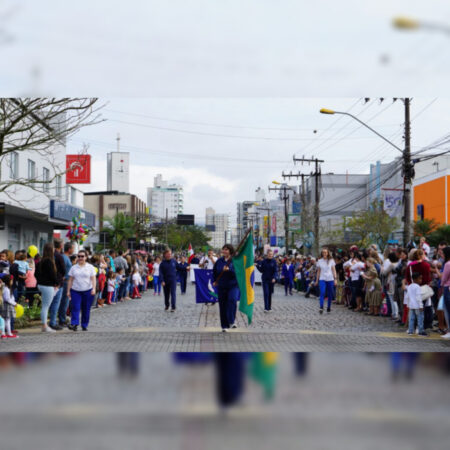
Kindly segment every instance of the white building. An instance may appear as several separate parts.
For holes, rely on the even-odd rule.
[[[36,245],[41,253],[45,243],[53,239],[53,231],[58,230],[64,230],[61,237],[65,236],[65,227],[70,224],[72,218],[80,213],[87,224],[91,226],[95,226],[95,216],[83,210],[83,192],[65,183],[65,175],[55,176],[55,173],[64,173],[66,162],[66,145],[62,143],[54,146],[48,154],[30,150],[11,153],[0,159],[1,180],[2,184],[15,180],[23,182],[30,180],[54,180],[48,184],[36,184],[36,190],[29,186],[13,185],[4,192],[0,192],[0,249],[7,249],[16,250],[26,248],[30,245]]]
[[[111,152],[107,154],[107,191],[116,191],[128,194],[129,192],[129,167],[130,157],[128,152]]]
[[[229,222],[229,218],[228,214],[216,214],[214,208],[208,207],[205,214],[206,218],[205,225],[206,223],[206,234],[212,239],[208,242],[210,246],[216,249],[222,248],[225,243],[231,243],[231,231]]]
[[[165,219],[167,212],[167,217],[170,219],[176,218],[178,214],[183,214],[183,190],[182,186],[174,184],[169,185],[167,181],[163,180],[161,174],[158,174],[154,179],[154,186],[147,189],[147,205],[150,209],[151,216],[160,219]]]

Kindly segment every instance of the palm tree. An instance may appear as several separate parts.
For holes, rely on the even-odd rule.
[[[134,237],[136,234],[136,226],[135,219],[122,213],[118,213],[112,218],[104,217],[102,220],[107,223],[102,229],[109,237],[110,247],[115,250],[126,250],[128,239]]]

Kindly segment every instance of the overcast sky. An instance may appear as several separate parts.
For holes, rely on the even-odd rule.
[[[99,99],[106,105],[103,110],[104,123],[83,129],[69,143],[67,153],[77,153],[86,142],[93,157],[93,183],[88,186],[81,186],[83,190],[101,190],[106,188],[106,153],[117,149],[116,135],[120,133],[120,150],[130,152],[131,166],[130,171],[131,191],[146,201],[146,188],[153,185],[153,177],[160,172],[169,182],[183,184],[185,191],[185,213],[193,213],[202,221],[207,207],[211,206],[219,213],[229,213],[235,218],[237,201],[253,200],[257,187],[265,188],[274,180],[282,181],[281,171],[289,171],[309,173],[313,167],[293,165],[292,155],[318,157],[326,161],[322,167],[323,173],[368,173],[370,163],[392,161],[400,153],[349,117],[340,115],[325,115],[318,113],[321,106],[341,111],[349,111],[403,148],[404,105],[400,100],[374,98],[367,102],[361,98],[281,99],[167,98],[146,99]],[[448,133],[450,100],[433,98],[413,98],[411,105],[412,129],[412,150],[416,151]]]
[[[439,0],[382,0],[372,1],[350,0],[226,0],[222,1],[200,0],[80,0],[69,2],[54,0],[0,0],[0,59],[4,62],[0,74],[0,92],[17,95],[31,93],[67,95],[80,93],[114,97],[125,96],[321,96],[407,95],[426,96],[447,95],[450,70],[450,34],[425,30],[402,32],[392,28],[392,18],[398,15],[410,16],[432,23],[450,26],[450,2]]]

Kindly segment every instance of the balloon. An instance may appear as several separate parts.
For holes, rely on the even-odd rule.
[[[22,305],[20,304],[16,304],[15,309],[16,307],[16,318],[20,318],[22,317],[24,313],[24,309]]]
[[[34,258],[39,251],[37,247],[34,245],[30,245],[27,251],[29,255],[33,258]]]

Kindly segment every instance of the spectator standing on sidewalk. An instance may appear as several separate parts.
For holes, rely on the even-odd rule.
[[[35,273],[38,284],[38,288],[41,293],[41,312],[42,332],[55,332],[55,330],[47,325],[48,311],[59,285],[57,271],[54,256],[54,248],[52,243],[45,243],[43,251],[43,256],[36,268],[36,272]]]
[[[69,291],[68,295],[71,300],[71,324],[67,327],[75,332],[80,322],[80,308],[81,310],[81,324],[83,331],[87,331],[90,317],[90,311],[93,299],[95,295],[96,283],[96,275],[94,267],[87,262],[87,254],[85,250],[79,250],[77,257],[78,263],[73,265],[69,272],[69,276],[68,287]]]
[[[64,280],[66,273],[66,268],[63,256],[62,257],[63,249],[63,243],[62,239],[54,239],[54,256],[57,273],[58,288],[55,293],[49,310],[50,320],[49,326],[55,330],[60,330],[64,327],[57,325],[57,319],[61,300],[63,292]]]
[[[63,288],[58,313],[59,327],[67,327],[67,311],[69,306],[68,289],[69,272],[72,266],[72,263],[70,258],[73,254],[75,249],[75,244],[72,242],[66,242],[64,245],[64,252],[62,255],[64,263],[65,269],[65,273],[63,283]]]

